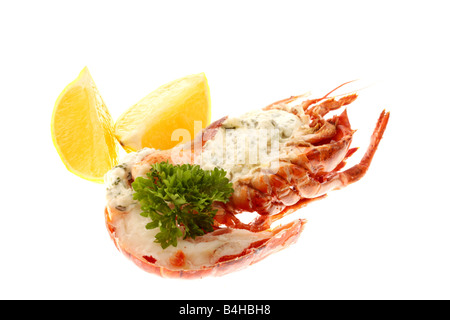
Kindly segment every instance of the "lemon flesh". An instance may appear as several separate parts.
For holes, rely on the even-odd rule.
[[[164,150],[172,148],[180,142],[186,142],[186,135],[193,139],[199,128],[205,128],[211,121],[211,106],[209,89],[205,73],[201,73],[188,76],[175,80],[160,87],[132,106],[119,117],[115,125],[115,133],[116,137],[126,151],[136,151],[146,147]],[[176,129],[181,129],[181,134],[175,133]]]
[[[52,116],[51,127],[53,142],[63,162],[69,171],[87,180],[102,183],[104,174],[117,164],[119,148],[114,136],[114,124],[111,116],[87,68],[84,68],[76,79],[65,88],[56,101]]]

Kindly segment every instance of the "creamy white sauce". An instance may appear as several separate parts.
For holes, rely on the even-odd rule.
[[[139,205],[138,201],[133,199],[133,191],[129,184],[129,180],[131,179],[131,169],[132,165],[139,162],[147,155],[155,151],[155,149],[145,148],[137,152],[133,152],[128,154],[121,160],[119,164],[112,169],[105,175],[104,179],[106,186],[106,197],[109,208],[114,208],[119,211],[127,212]]]
[[[108,207],[116,210],[113,219],[116,235],[124,248],[131,252],[136,256],[150,256],[156,259],[156,265],[174,269],[169,260],[181,249],[186,259],[183,269],[196,269],[213,265],[222,256],[239,254],[253,242],[270,237],[270,231],[255,233],[246,230],[234,229],[228,233],[212,236],[208,234],[194,239],[179,239],[177,247],[170,246],[164,250],[159,244],[154,242],[158,229],[149,230],[144,227],[151,219],[139,215],[142,211],[139,202],[133,199],[133,191],[129,182],[131,178],[131,167],[156,150],[145,148],[140,151],[127,154],[120,164],[108,172],[105,176],[105,181],[107,189],[106,198]],[[231,118],[225,121],[214,138],[205,144],[200,163],[201,168],[208,170],[218,167],[226,170],[229,178],[233,181],[251,173],[259,167],[269,166],[273,162],[278,160],[283,151],[283,147],[295,133],[304,130],[308,130],[309,119],[303,115],[297,116],[289,112],[281,110],[249,112],[238,118]],[[268,138],[260,139],[263,132]],[[242,140],[243,135],[246,139]]]
[[[233,182],[251,173],[258,168],[277,168],[278,162],[284,150],[285,145],[295,132],[309,130],[309,119],[306,117],[300,117],[290,112],[279,110],[274,110],[264,111],[260,110],[247,113],[238,118],[230,118],[225,121],[212,140],[207,141],[204,146],[201,156],[196,162],[205,170],[211,170],[217,167],[224,169],[227,173],[227,177]]]

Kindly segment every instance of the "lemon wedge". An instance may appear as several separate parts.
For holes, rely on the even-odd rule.
[[[117,164],[119,149],[114,136],[114,124],[111,116],[87,68],[84,68],[76,79],[67,86],[58,97],[53,111],[51,123],[51,130],[53,142],[63,162],[69,171],[87,180],[102,183],[104,174]]]
[[[115,136],[127,152],[140,150],[145,147],[149,147],[162,150],[169,149],[181,142],[173,133],[178,129],[184,130],[192,139],[197,132],[201,121],[201,129],[205,128],[210,123],[211,117],[211,112],[210,93],[205,73],[201,73],[188,76],[175,80],[160,87],[149,94],[127,110],[117,119],[115,126]]]

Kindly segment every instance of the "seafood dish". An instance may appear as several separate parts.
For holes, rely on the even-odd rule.
[[[312,98],[305,94],[274,102],[264,108],[246,113],[239,117],[225,117],[210,124],[190,141],[169,150],[158,150],[147,148],[127,154],[120,163],[106,174],[105,181],[107,187],[105,215],[107,229],[117,248],[138,266],[146,271],[163,277],[192,279],[208,276],[219,276],[242,269],[296,242],[305,225],[305,219],[297,219],[281,225],[281,219],[300,209],[311,202],[324,198],[329,191],[341,189],[359,180],[366,174],[386,128],[390,113],[383,110],[378,118],[367,149],[359,163],[349,168],[344,168],[348,159],[358,148],[351,147],[352,137],[355,131],[351,128],[346,109],[331,116],[329,113],[352,103],[359,95],[354,92],[337,96],[331,96],[336,89],[321,97]],[[177,178],[164,180],[165,175],[155,176],[157,167],[163,163],[175,168],[203,170],[218,179],[226,179],[228,185],[220,185],[226,190],[213,199],[222,199],[227,194],[226,200],[207,203],[215,211],[210,219],[211,227],[196,227],[175,217],[175,240],[161,237],[162,231],[167,231],[163,220],[156,221],[155,217],[163,217],[155,209],[141,201],[137,192],[138,183],[143,184],[145,178],[152,183],[165,182],[170,193],[169,183],[176,184]],[[174,204],[169,203],[167,194],[161,204],[173,209],[180,197],[169,195]],[[189,237],[187,231],[201,228],[195,236]],[[184,179],[191,174],[176,173],[179,179]],[[181,201],[180,210],[187,208],[188,203]],[[194,209],[191,219],[195,219],[198,210]],[[153,213],[143,214],[147,209]]]

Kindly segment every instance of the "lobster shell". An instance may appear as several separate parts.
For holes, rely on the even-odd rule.
[[[105,217],[107,230],[117,249],[140,268],[147,272],[155,274],[165,278],[195,279],[210,276],[221,276],[239,270],[243,269],[265,258],[271,254],[287,247],[296,242],[303,230],[306,220],[300,219],[274,229],[272,232],[272,237],[252,243],[251,245],[238,255],[221,257],[221,261],[212,266],[199,269],[184,270],[170,269],[157,265],[154,261],[154,259],[136,256],[124,247],[115,233],[115,228],[112,223],[108,212],[108,208],[105,208]]]

